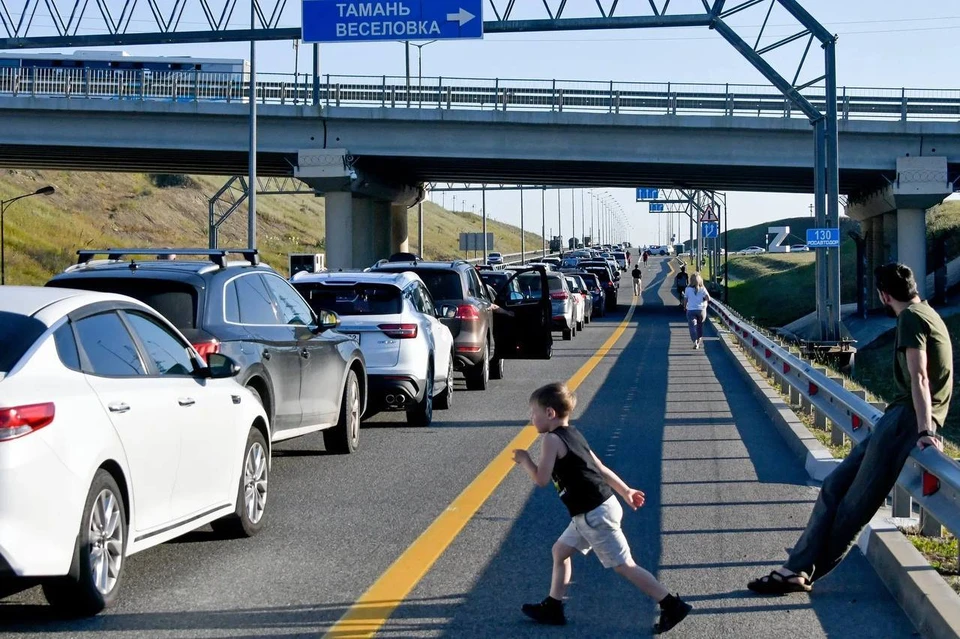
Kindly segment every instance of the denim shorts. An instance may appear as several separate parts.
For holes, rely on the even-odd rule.
[[[631,560],[630,548],[621,529],[623,510],[616,495],[609,497],[602,505],[584,514],[575,516],[557,541],[571,547],[587,555],[593,549],[604,568],[614,568],[624,564]]]

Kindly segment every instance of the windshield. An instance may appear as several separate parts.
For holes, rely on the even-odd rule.
[[[8,312],[0,312],[0,374],[8,373],[37,339],[46,330],[47,326],[35,318]]]
[[[295,287],[307,301],[316,314],[323,310],[332,311],[342,316],[371,315],[388,315],[399,314],[402,308],[401,291],[396,287],[391,285],[360,283],[353,286],[330,286],[318,283],[294,283]]]

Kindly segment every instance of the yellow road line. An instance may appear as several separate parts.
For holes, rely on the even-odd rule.
[[[516,436],[350,608],[326,634],[325,639],[352,639],[371,638],[379,631],[395,610],[425,575],[513,468],[512,451],[518,448],[527,449],[533,444],[538,435],[534,427],[528,423]],[[599,349],[566,383],[571,390],[576,390],[613,347],[625,331],[633,316],[637,300],[634,296],[625,318]]]

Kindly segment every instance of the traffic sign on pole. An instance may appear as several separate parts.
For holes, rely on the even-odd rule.
[[[664,204],[660,203],[649,203],[649,213],[660,213],[664,212]]]
[[[701,234],[704,239],[711,239],[719,237],[719,224],[716,222],[702,222],[701,225]]]
[[[431,0],[427,2],[420,0],[302,0],[302,40],[308,43],[416,40],[483,38],[482,0]]]
[[[636,202],[658,200],[659,189],[655,188],[646,188],[638,187],[636,190]]]
[[[701,213],[699,220],[701,223],[710,222],[719,222],[719,218],[714,210],[712,205],[708,205]]]
[[[810,228],[806,232],[807,245],[811,248],[831,248],[840,246],[840,232],[839,228]]]

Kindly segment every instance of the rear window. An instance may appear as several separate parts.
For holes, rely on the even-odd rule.
[[[550,291],[558,291],[563,290],[563,283],[561,279],[557,277],[548,277],[549,287]]]
[[[592,268],[588,269],[590,273],[594,274],[601,282],[605,282],[610,280],[610,276],[608,271],[604,268]]]
[[[295,287],[307,301],[316,314],[323,310],[332,311],[342,316],[373,315],[388,315],[399,314],[402,309],[401,291],[395,286],[376,284],[357,284],[353,286],[330,286],[313,283],[294,283]]]
[[[153,308],[180,330],[197,329],[197,307],[198,295],[196,289],[191,285],[177,281],[141,278],[92,278],[65,279],[55,281],[50,284],[60,287],[119,294],[134,298]]]
[[[47,328],[46,325],[35,318],[8,312],[0,312],[0,373],[8,373]]]
[[[416,272],[422,280],[431,294],[435,301],[440,300],[458,300],[464,298],[462,281],[459,273],[450,271],[430,270],[426,270]]]

